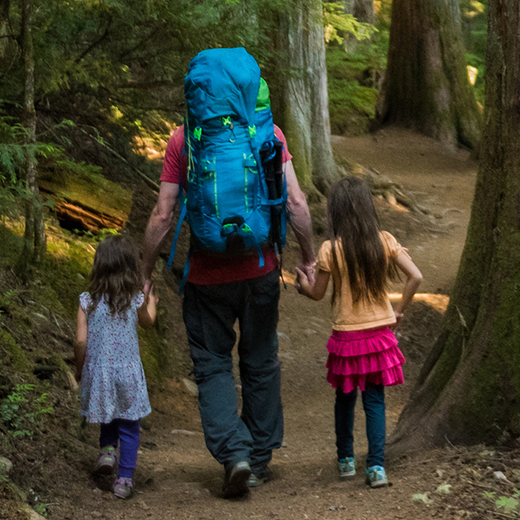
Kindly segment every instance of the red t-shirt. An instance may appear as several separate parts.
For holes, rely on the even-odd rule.
[[[235,256],[220,256],[213,253],[207,253],[202,251],[196,252],[192,255],[187,282],[204,285],[217,284],[255,278],[266,274],[278,267],[278,261],[273,247],[263,248],[264,262],[264,267],[259,267],[259,259],[257,254],[251,254]],[[170,138],[167,147],[160,181],[178,184],[182,183],[185,190],[187,183],[187,156],[184,149],[184,130],[182,124],[173,134]],[[285,137],[279,127],[274,125],[275,135],[283,144],[283,163],[293,159],[288,151]]]

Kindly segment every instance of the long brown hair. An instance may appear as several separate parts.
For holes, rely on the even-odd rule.
[[[350,287],[354,305],[363,300],[367,302],[383,302],[386,292],[388,279],[396,279],[398,275],[395,264],[388,259],[381,241],[379,220],[374,205],[371,193],[367,185],[362,179],[355,177],[345,177],[331,186],[328,198],[328,217],[334,263],[335,267],[339,269],[337,255],[342,251],[347,268]],[[338,240],[341,245],[341,249],[337,247]],[[338,288],[334,287],[334,293]]]
[[[138,247],[132,239],[123,235],[114,235],[102,241],[97,248],[94,258],[94,264],[90,277],[89,292],[93,302],[88,312],[94,311],[102,298],[106,297],[112,317],[118,314],[123,315],[130,306],[133,297],[138,293],[142,286],[140,272],[140,257]]]

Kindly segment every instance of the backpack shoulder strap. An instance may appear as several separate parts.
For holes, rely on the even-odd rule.
[[[186,217],[187,211],[186,202],[184,196],[183,190],[181,185],[179,183],[179,196],[178,198],[180,206],[180,213],[176,228],[176,229],[167,265],[168,269],[171,269],[176,250],[177,243],[183,223]]]

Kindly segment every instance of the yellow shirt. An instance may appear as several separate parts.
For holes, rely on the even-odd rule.
[[[323,243],[319,251],[317,268],[330,273],[335,287],[341,289],[336,291],[335,297],[332,304],[333,308],[333,329],[339,331],[352,331],[369,329],[394,324],[396,321],[394,312],[388,297],[382,303],[361,301],[354,306],[347,272],[347,267],[341,249],[341,243],[336,241],[336,250],[339,270],[335,267],[332,252],[331,240]],[[383,231],[379,234],[389,261],[395,261],[400,252],[405,250],[390,233]]]

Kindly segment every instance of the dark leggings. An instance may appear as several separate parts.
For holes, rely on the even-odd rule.
[[[109,446],[117,447],[119,440],[120,446],[118,476],[128,478],[132,478],[136,466],[137,452],[139,447],[140,427],[140,420],[133,421],[122,419],[115,419],[107,424],[101,424],[100,437],[100,447],[103,448]]]

